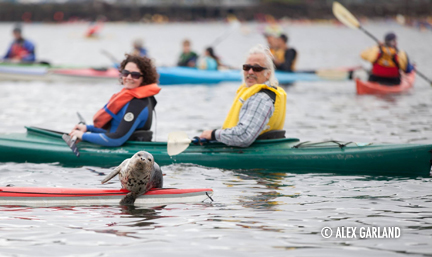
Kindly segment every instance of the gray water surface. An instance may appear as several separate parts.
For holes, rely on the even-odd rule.
[[[38,208],[11,206],[0,206],[0,256],[142,256],[146,255],[173,256],[432,256],[432,189],[430,177],[409,178],[399,177],[343,176],[339,174],[299,174],[268,172],[224,170],[187,165],[162,166],[165,187],[190,188],[212,188],[214,203],[209,200],[202,203],[145,207],[95,206]],[[354,81],[299,83],[286,88],[288,98],[285,128],[288,136],[310,141],[333,139],[359,142],[432,144],[432,88],[419,77],[413,89],[406,94],[382,97],[356,95]],[[87,24],[32,24],[24,26],[24,33],[38,44],[37,51],[40,57],[58,64],[109,66],[109,60],[99,52],[102,48],[108,50],[120,59],[135,37],[143,37],[152,56],[160,64],[173,65],[179,53],[181,40],[186,37],[193,39],[193,46],[198,52],[228,28],[222,23],[153,25],[120,23],[105,25],[100,39],[82,39]],[[0,87],[0,133],[25,132],[24,126],[39,126],[68,132],[78,120],[75,113],[79,111],[90,124],[94,113],[105,104],[111,95],[122,88],[114,82],[103,84],[23,82],[1,82]],[[230,106],[238,84],[228,83],[214,86],[165,86],[158,96],[156,141],[166,141],[169,132],[183,130],[191,137],[199,135],[202,130],[220,127]],[[287,25],[283,27],[289,34],[291,43],[300,52],[299,69],[360,65],[358,52],[374,43],[360,32],[330,25]],[[0,186],[100,188],[103,177],[85,168],[64,168],[56,164],[0,163]],[[404,48],[425,74],[432,78],[432,32],[424,33],[391,23],[365,24],[365,27],[378,37],[391,29],[398,34],[400,47]],[[241,65],[248,49],[258,43],[265,43],[259,32],[261,24],[246,24],[243,30],[251,33],[233,33],[215,49],[224,61],[233,66]],[[335,229],[342,227],[400,227],[401,238],[323,238],[321,232],[324,227]],[[0,24],[0,33],[7,36],[12,24]],[[10,38],[1,37],[0,49],[6,49]],[[106,188],[119,188],[120,184],[115,179]],[[111,170],[92,167],[108,175]]]

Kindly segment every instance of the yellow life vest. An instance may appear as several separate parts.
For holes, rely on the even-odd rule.
[[[250,87],[243,84],[238,88],[236,96],[229,112],[226,118],[222,128],[224,129],[231,128],[237,126],[239,120],[240,110],[242,107],[244,102],[253,95],[264,89],[268,89],[275,93],[276,97],[274,105],[275,109],[266,126],[260,135],[266,132],[273,130],[278,130],[283,129],[285,119],[286,111],[286,93],[281,87],[277,87],[269,86],[265,84],[256,84]]]
[[[408,63],[408,58],[405,52],[401,50],[398,50],[394,48],[385,46],[379,47],[381,46],[375,46],[365,50],[361,54],[361,58],[372,63],[373,64],[377,64],[383,67],[393,68],[398,66],[402,71],[406,70]],[[395,63],[394,55],[397,55],[397,63]]]
[[[377,64],[382,66],[385,67],[393,68],[394,67],[398,67],[398,64],[395,58],[396,58],[398,52],[396,48],[384,46],[380,46],[380,53],[379,57],[376,61]]]
[[[271,49],[271,53],[272,53],[275,60],[276,61],[280,63],[284,63],[285,61],[285,54],[288,49]],[[295,71],[296,61],[297,61],[298,53],[296,53],[296,55],[294,59],[291,64],[291,68],[290,66],[291,71]]]
[[[272,53],[276,61],[283,63],[285,60],[285,49],[274,49],[273,53]]]

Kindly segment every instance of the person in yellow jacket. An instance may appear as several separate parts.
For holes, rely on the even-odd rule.
[[[238,89],[231,108],[221,129],[209,130],[203,131],[200,137],[209,140],[218,141],[230,146],[247,147],[253,143],[259,136],[269,131],[282,130],[284,125],[286,110],[286,93],[278,84],[274,71],[275,70],[271,54],[268,48],[258,45],[250,50],[249,55],[243,67],[243,83]],[[284,137],[284,131],[281,137]]]
[[[390,85],[396,85],[400,84],[401,80],[401,75],[400,71],[407,73],[409,73],[415,69],[410,63],[407,55],[404,51],[397,49],[397,39],[395,33],[388,33],[385,37],[384,44],[380,44],[371,48],[367,49],[361,53],[361,58],[367,61],[372,63],[372,69],[369,77],[369,81],[377,82],[381,84]]]

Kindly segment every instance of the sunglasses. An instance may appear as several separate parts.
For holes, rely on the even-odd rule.
[[[126,77],[125,78],[129,76],[129,73],[133,79],[138,79],[144,75],[138,72],[131,72],[127,70],[123,70],[121,73],[122,77]]]
[[[253,65],[245,64],[243,65],[243,69],[244,71],[248,71],[252,68],[253,71],[256,72],[260,72],[268,68],[257,65]]]

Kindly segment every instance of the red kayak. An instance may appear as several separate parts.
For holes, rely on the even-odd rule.
[[[375,82],[363,81],[357,78],[356,81],[357,94],[361,95],[366,94],[390,94],[401,93],[406,91],[413,87],[413,86],[415,79],[415,72],[410,72],[412,73],[402,75],[401,80],[401,84],[392,86],[384,85]]]
[[[20,187],[0,187],[0,205],[40,206],[60,206],[65,205],[69,206],[88,205],[118,205],[120,201],[129,191],[125,189],[96,189],[74,188],[42,188]],[[178,189],[169,188],[165,189],[153,189],[136,199],[135,205],[157,204],[201,202],[211,197],[213,193],[213,189]]]

